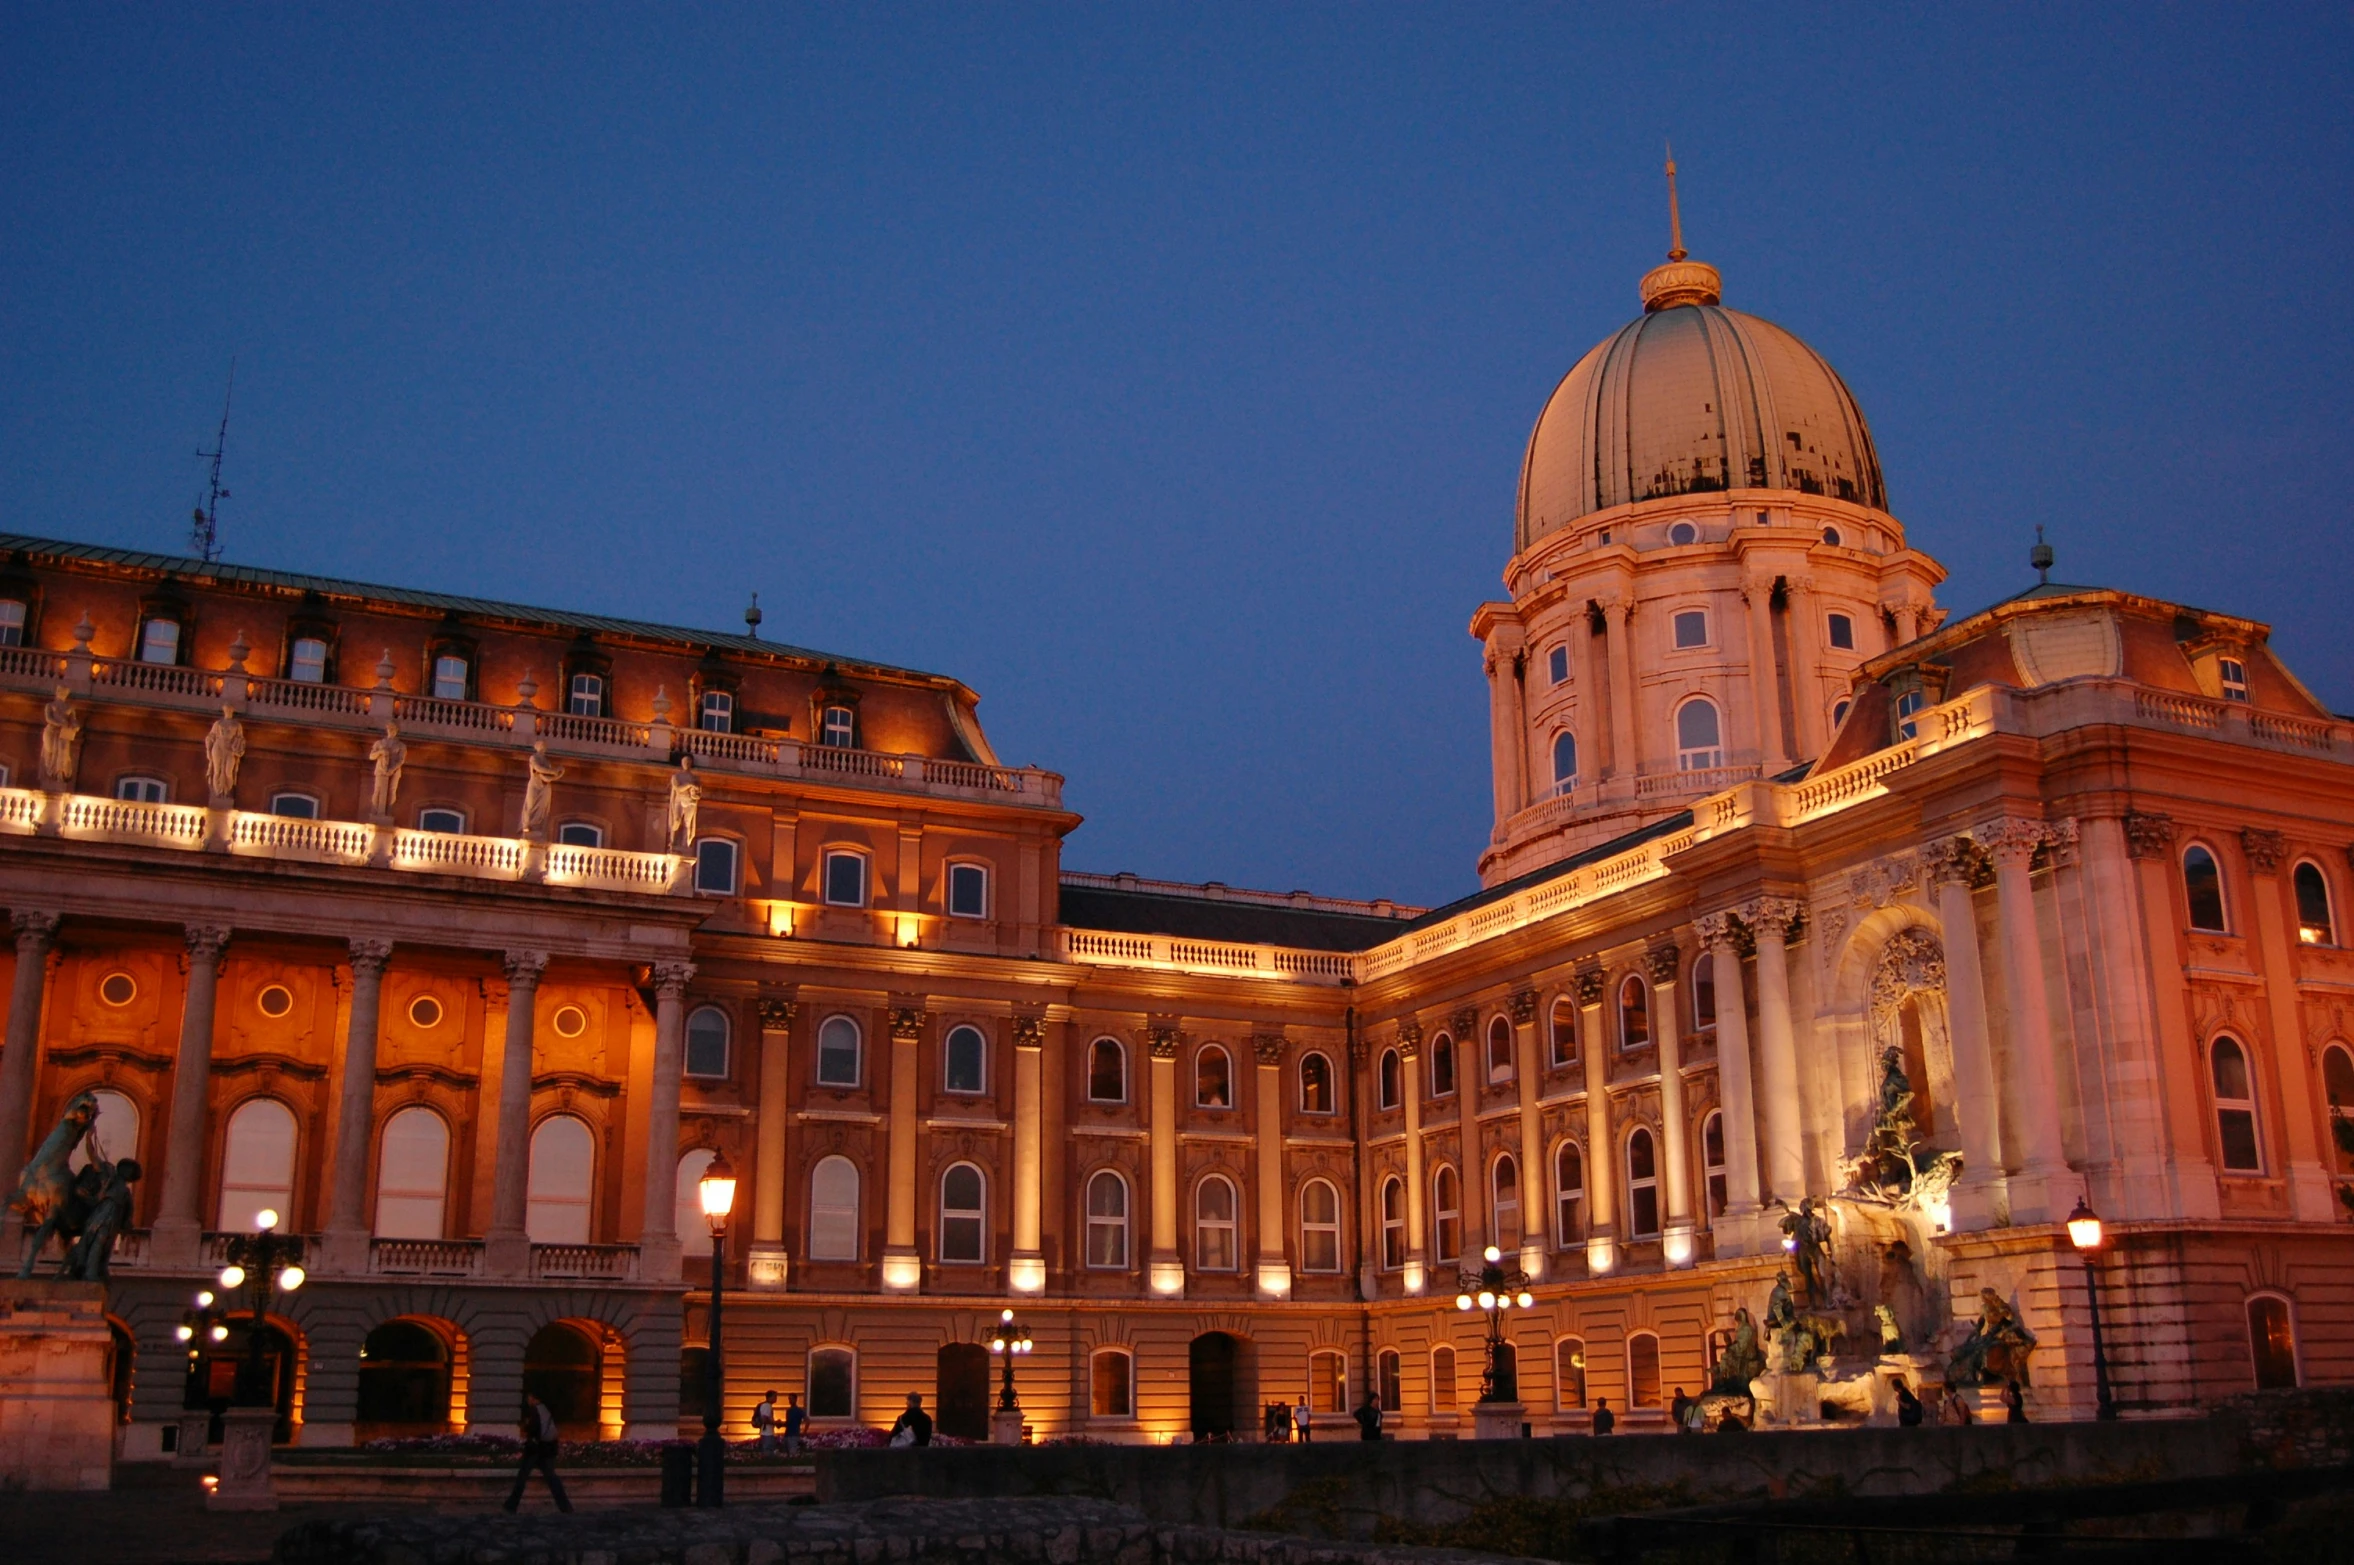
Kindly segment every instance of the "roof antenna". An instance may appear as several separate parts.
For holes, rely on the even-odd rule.
[[[233,354],[221,420],[214,447],[209,451],[199,451],[196,455],[209,461],[209,474],[205,501],[194,509],[190,545],[191,551],[203,562],[209,564],[218,561],[222,552],[218,528],[218,506],[221,501],[232,496],[220,483],[227,425],[234,387],[235,358]]]
[[[763,616],[758,604],[757,594],[753,593],[743,616],[748,636],[753,639],[757,639]]]
[[[2039,524],[2036,528],[2037,541],[2031,550],[2030,563],[2039,573],[2039,585],[2049,585],[2049,573],[2055,562],[2054,549],[2044,541],[2044,528]]]
[[[1687,255],[1681,236],[1680,213],[1676,185],[1676,167],[1672,154],[1672,142],[1667,147],[1666,171],[1671,223],[1671,247],[1668,253],[1669,261],[1683,261]]]

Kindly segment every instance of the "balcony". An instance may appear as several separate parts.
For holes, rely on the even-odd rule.
[[[394,1280],[477,1281],[508,1282],[572,1281],[631,1282],[639,1278],[638,1248],[633,1245],[532,1244],[527,1278],[490,1278],[484,1267],[484,1243],[478,1239],[415,1240],[377,1238],[370,1241],[364,1276]],[[127,1230],[118,1235],[109,1267],[115,1272],[140,1273],[155,1270],[149,1230]],[[213,1273],[228,1264],[229,1233],[209,1232],[202,1235],[194,1273]],[[312,1280],[334,1280],[344,1275],[328,1266],[326,1248],[319,1235],[306,1235],[303,1262]],[[44,1246],[35,1271],[52,1273],[64,1258],[54,1238]]]

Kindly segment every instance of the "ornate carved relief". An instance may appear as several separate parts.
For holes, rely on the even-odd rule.
[[[2169,857],[2174,839],[2174,826],[2170,816],[2159,813],[2129,812],[2122,819],[2129,856],[2136,859]]]
[[[1900,931],[1886,942],[1871,979],[1869,1006],[1876,1025],[1881,1024],[1909,994],[1919,991],[1942,993],[1946,979],[1945,960],[1940,942],[1927,930],[1916,926]]]
[[[1179,1050],[1183,1035],[1175,1028],[1157,1027],[1150,1029],[1148,1036],[1148,1046],[1151,1057],[1157,1060],[1174,1060]]]
[[[757,1002],[761,1028],[765,1031],[785,1032],[790,1030],[797,1017],[799,1007],[796,1001],[774,998],[763,998]]]
[[[895,1007],[890,1010],[889,1021],[890,1035],[894,1041],[907,1041],[920,1040],[930,1017],[926,1010],[910,1007]]]
[[[1600,967],[1583,968],[1575,975],[1574,988],[1580,1008],[1597,1007],[1601,1004],[1608,977]]]
[[[1511,1020],[1516,1027],[1525,1027],[1533,1024],[1538,1011],[1539,997],[1534,989],[1524,989],[1514,993],[1509,1001]]]
[[[1276,1067],[1282,1063],[1285,1047],[1285,1038],[1279,1033],[1251,1035],[1250,1042],[1258,1064],[1265,1067]]]
[[[1677,945],[1669,940],[1649,948],[1644,957],[1645,971],[1653,987],[1671,987],[1678,981],[1681,953]]]
[[[2277,872],[2287,855],[2287,842],[2284,833],[2251,827],[2243,829],[2240,835],[2243,849],[2251,867],[2256,873],[2269,875]]]

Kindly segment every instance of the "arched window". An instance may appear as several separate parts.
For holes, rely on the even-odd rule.
[[[2307,861],[2298,864],[2293,873],[2293,884],[2298,913],[2300,941],[2306,944],[2334,945],[2332,911],[2326,878],[2318,864]]]
[[[1223,1109],[1232,1108],[1232,1078],[1230,1057],[1222,1046],[1208,1043],[1199,1050],[1196,1057],[1196,1103],[1198,1107]]]
[[[1407,1247],[1403,1182],[1394,1175],[1384,1180],[1380,1188],[1380,1205],[1382,1264],[1385,1270],[1398,1270],[1404,1266]]]
[[[1554,790],[1557,794],[1573,791],[1578,769],[1575,733],[1565,730],[1556,735],[1551,748]]]
[[[1384,1110],[1393,1110],[1400,1106],[1402,1099],[1402,1066],[1399,1052],[1395,1049],[1387,1049],[1381,1055],[1378,1072],[1378,1106]]]
[[[2296,1388],[2300,1383],[2295,1338],[2288,1302],[2277,1295],[2263,1294],[2248,1299],[2246,1309],[2256,1387],[2260,1390]]]
[[[1583,1191],[1582,1156],[1576,1143],[1564,1141],[1556,1151],[1557,1246],[1567,1249],[1583,1241],[1582,1213]]]
[[[1713,1218],[1723,1214],[1728,1204],[1723,1111],[1712,1111],[1704,1118],[1701,1138],[1704,1174],[1709,1216]]]
[[[584,1244],[592,1242],[592,1213],[595,1157],[593,1132],[583,1120],[570,1114],[555,1114],[542,1121],[532,1134],[529,1153],[526,1230],[532,1244]]]
[[[1229,1272],[1236,1269],[1239,1254],[1238,1223],[1239,1203],[1235,1185],[1223,1175],[1211,1174],[1200,1180],[1195,1193],[1195,1267],[1202,1271]]]
[[[861,1078],[861,1031],[856,1021],[847,1016],[838,1014],[825,1018],[818,1031],[816,1081],[820,1086],[857,1087]]]
[[[1704,770],[1722,766],[1722,755],[1719,717],[1715,705],[1705,698],[1695,698],[1684,703],[1677,711],[1675,719],[1679,770]]]
[[[1655,1142],[1650,1130],[1637,1126],[1628,1135],[1626,1146],[1628,1177],[1628,1195],[1631,1235],[1638,1238],[1653,1237],[1659,1233],[1658,1195]]]
[[[959,1162],[946,1169],[941,1178],[938,1252],[943,1263],[977,1263],[985,1260],[985,1183],[982,1171],[972,1164]]]
[[[1487,1071],[1489,1083],[1502,1083],[1514,1080],[1515,1072],[1513,1031],[1507,1019],[1500,1015],[1492,1019],[1487,1033]]]
[[[1652,1040],[1648,1008],[1648,987],[1640,976],[1630,974],[1623,979],[1618,989],[1618,1005],[1621,1048],[1630,1050],[1646,1045]]]
[[[1572,1064],[1577,1059],[1577,1014],[1574,1002],[1565,996],[1556,1000],[1551,1010],[1549,1030],[1550,1044],[1550,1063],[1557,1068]]]
[[[256,1214],[266,1209],[277,1213],[281,1230],[292,1231],[298,1227],[293,1210],[298,1126],[292,1110],[272,1098],[253,1098],[238,1107],[228,1121],[224,1142],[218,1228],[226,1233],[254,1232]]]
[[[1133,1356],[1125,1349],[1098,1349],[1091,1357],[1091,1378],[1090,1415],[1095,1418],[1124,1419],[1133,1417]]]
[[[1379,1406],[1384,1413],[1402,1412],[1402,1355],[1393,1347],[1380,1350],[1377,1359],[1377,1374]]]
[[[1323,1349],[1310,1352],[1308,1365],[1309,1405],[1312,1414],[1340,1414],[1346,1411],[1346,1355],[1339,1350]]]
[[[1521,1206],[1520,1185],[1516,1160],[1508,1153],[1497,1157],[1491,1168],[1491,1197],[1494,1216],[1494,1243],[1509,1252],[1519,1245],[1521,1237]]]
[[[2233,1172],[2262,1172],[2252,1078],[2244,1050],[2234,1038],[2219,1035],[2211,1045],[2211,1072],[2223,1169]]]
[[[1441,1032],[1434,1041],[1431,1050],[1431,1089],[1433,1098],[1452,1095],[1456,1088],[1456,1067],[1454,1043],[1449,1035]]]
[[[1086,1188],[1086,1265],[1099,1269],[1126,1269],[1128,1262],[1128,1188],[1120,1175],[1112,1170],[1101,1170],[1091,1177]]]
[[[1557,1411],[1571,1411],[1584,1408],[1586,1402],[1586,1377],[1585,1344],[1580,1337],[1563,1337],[1556,1342],[1554,1353]]]
[[[2333,1043],[2323,1051],[2323,1074],[2326,1100],[2330,1114],[2335,1163],[2340,1173],[2354,1175],[2354,1054],[2344,1043]]]
[[[1461,1250],[1460,1182],[1454,1168],[1442,1164],[1433,1173],[1433,1256],[1439,1262],[1452,1262],[1459,1258]]]
[[[77,1172],[90,1161],[89,1148],[94,1143],[107,1162],[139,1158],[142,1116],[136,1102],[123,1093],[107,1088],[98,1088],[91,1091],[97,1110],[90,1136],[75,1145],[68,1157],[69,1168]]]
[[[1301,1262],[1304,1272],[1331,1273],[1341,1271],[1340,1202],[1335,1186],[1322,1179],[1311,1179],[1300,1186]]]
[[[700,1240],[708,1236],[708,1221],[702,1209],[699,1184],[714,1155],[713,1148],[696,1146],[682,1153],[678,1162],[674,1187],[673,1233],[689,1255],[694,1254]]]
[[[1659,1338],[1650,1332],[1637,1332],[1627,1338],[1627,1356],[1628,1376],[1627,1401],[1630,1408],[1641,1409],[1656,1408],[1661,1405],[1661,1384]]]
[[[379,1238],[437,1240],[444,1237],[449,1140],[448,1124],[430,1108],[412,1105],[393,1112],[380,1132],[378,1182],[374,1233]]]
[[[1089,1049],[1088,1094],[1090,1101],[1118,1103],[1126,1101],[1125,1078],[1125,1049],[1117,1039],[1100,1036],[1092,1042]]]
[[[810,1190],[809,1258],[813,1261],[856,1261],[860,1254],[860,1173],[854,1162],[838,1154],[821,1158],[812,1170]]]
[[[1692,997],[1692,1024],[1696,1036],[1713,1036],[1717,1025],[1717,1001],[1713,958],[1704,952],[1692,965],[1689,985]]]
[[[732,1028],[727,1013],[718,1006],[701,1006],[689,1016],[686,1029],[685,1074],[692,1077],[723,1078],[729,1074]]]
[[[978,1094],[985,1090],[985,1039],[978,1029],[969,1025],[960,1025],[950,1030],[944,1042],[945,1063],[944,1078],[945,1088],[948,1092]]]
[[[847,1347],[826,1346],[813,1348],[809,1355],[805,1378],[807,1410],[812,1419],[847,1419],[856,1416],[856,1359],[854,1350]]]
[[[1456,1354],[1452,1346],[1437,1346],[1431,1352],[1431,1405],[1434,1412],[1453,1413],[1457,1407]]]
[[[2221,875],[2215,856],[2203,845],[2194,844],[2184,851],[2183,873],[2191,927],[2195,930],[2222,933],[2228,931]]]
[[[1333,1112],[1335,1099],[1332,1067],[1329,1058],[1322,1053],[1310,1051],[1302,1056],[1299,1065],[1300,1101],[1304,1113],[1329,1114]]]

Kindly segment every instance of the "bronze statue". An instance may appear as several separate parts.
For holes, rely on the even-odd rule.
[[[1769,1329],[1783,1329],[1794,1323],[1795,1315],[1788,1271],[1778,1271],[1776,1282],[1769,1296],[1766,1323]]]
[[[1712,1393],[1744,1397],[1752,1396],[1751,1382],[1766,1371],[1765,1354],[1759,1344],[1757,1324],[1745,1306],[1735,1311],[1733,1339],[1718,1359],[1711,1387]]]
[[[96,1160],[85,1166],[77,1180],[77,1193],[86,1186],[96,1185],[96,1197],[91,1201],[77,1238],[66,1255],[64,1275],[86,1281],[107,1281],[110,1259],[116,1236],[129,1225],[132,1203],[131,1185],[142,1176],[143,1169],[136,1159],[127,1157],[108,1164]],[[96,1179],[90,1177],[102,1168],[105,1172]]]
[[[37,1226],[24,1251],[17,1277],[30,1278],[41,1249],[53,1234],[67,1241],[80,1234],[90,1201],[99,1193],[95,1180],[85,1195],[78,1187],[81,1179],[68,1164],[73,1153],[90,1134],[99,1109],[94,1094],[82,1090],[69,1099],[58,1122],[25,1166],[6,1205]]]
[[[2029,1361],[2037,1340],[1993,1287],[1981,1287],[1981,1316],[1947,1362],[1948,1385],[1975,1385],[2000,1380],[2015,1381],[2024,1386],[2030,1385]]]
[[[1795,1259],[1808,1301],[1813,1304],[1828,1304],[1829,1274],[1827,1244],[1831,1237],[1831,1228],[1817,1208],[1813,1197],[1802,1198],[1796,1211],[1787,1213],[1778,1225],[1789,1238],[1788,1248]]]

